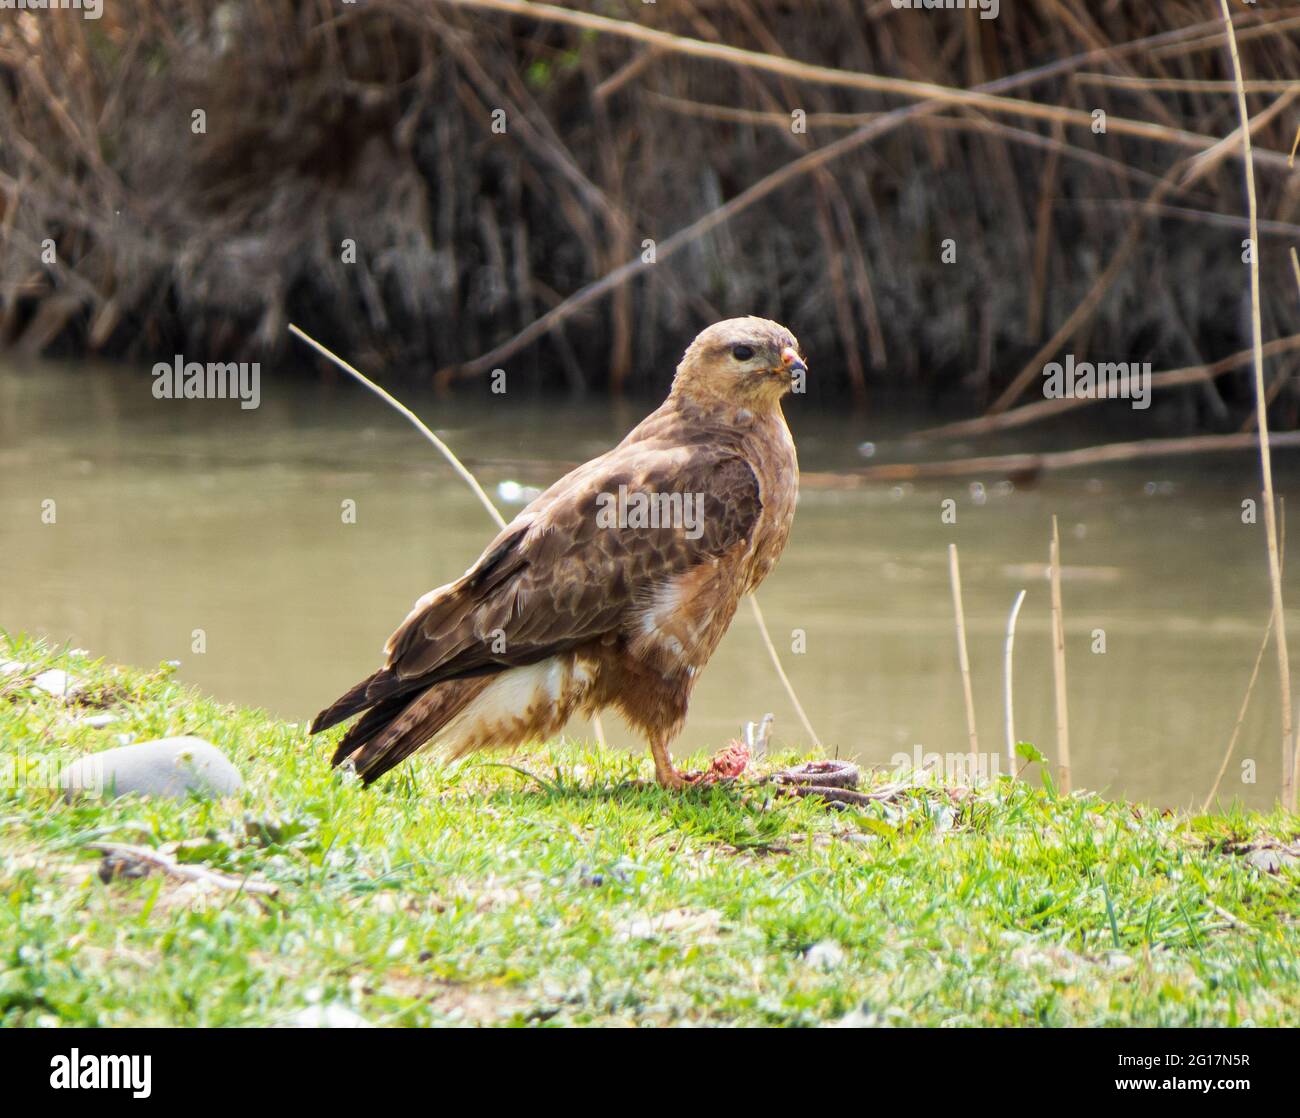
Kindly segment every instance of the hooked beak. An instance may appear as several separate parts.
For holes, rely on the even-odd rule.
[[[807,367],[794,348],[787,346],[781,351],[781,356],[783,371],[791,377],[799,373],[807,373]]]

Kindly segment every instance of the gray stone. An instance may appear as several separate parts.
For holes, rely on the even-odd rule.
[[[65,767],[60,775],[61,786],[68,798],[81,794],[125,795],[136,794],[183,799],[192,793],[207,796],[222,796],[237,794],[244,785],[239,772],[216,746],[198,737],[178,736],[132,744],[88,755]]]

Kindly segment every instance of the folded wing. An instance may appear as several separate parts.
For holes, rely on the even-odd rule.
[[[496,537],[465,576],[423,597],[386,644],[387,664],[318,716],[311,729],[323,729],[375,704],[392,705],[401,696],[444,682],[533,663],[629,625],[660,588],[694,567],[713,561],[751,539],[761,510],[758,482],[748,462],[724,449],[705,446],[647,447],[626,443],[572,472],[542,494]]]

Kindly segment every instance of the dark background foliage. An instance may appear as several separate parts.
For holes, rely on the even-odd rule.
[[[609,33],[429,0],[348,5],[287,0],[137,0],[89,21],[68,12],[6,13],[0,28],[1,343],[26,352],[153,360],[180,352],[207,360],[310,361],[285,333],[290,320],[391,382],[453,376],[580,290],[797,158],[914,99],[797,79],[725,60],[691,57]],[[1198,153],[1182,132],[1219,140],[1238,125],[1231,80],[1217,4],[1003,0],[997,20],[959,11],[902,11],[882,2],[746,0],[589,1],[573,7],[692,38],[835,68],[966,88],[1047,66],[1053,73],[1007,91],[1009,97],[1155,124],[1162,134],[1145,138],[968,106],[943,106],[792,180],[501,360],[539,389],[658,390],[693,332],[712,318],[751,311],[786,321],[815,360],[814,395],[859,401],[891,393],[976,410],[984,408],[1092,291],[1131,232],[1134,250],[1060,349],[1094,360],[1151,361],[1157,370],[1211,361],[1250,345],[1241,161],[1229,158],[1144,210],[1158,180]],[[1285,166],[1297,120],[1285,82],[1300,70],[1300,8],[1258,3],[1236,13],[1253,115],[1289,99],[1257,132],[1266,339],[1300,332],[1296,285],[1285,250],[1294,239],[1299,177]],[[1179,420],[1188,426],[1235,427],[1250,405],[1247,367],[1211,387],[1186,389]],[[1275,399],[1279,423],[1295,425],[1297,400],[1284,388]],[[1203,84],[1170,89],[1133,81],[1137,76]],[[56,242],[58,264],[40,262],[42,239]],[[807,132],[791,130],[794,109],[807,113]],[[1291,371],[1287,354],[1271,364],[1276,379]],[[191,131],[194,109],[206,113],[206,133]],[[356,241],[356,263],[342,260],[344,239]],[[493,133],[493,110],[505,110],[506,132]],[[951,238],[957,262],[943,263],[941,242]]]

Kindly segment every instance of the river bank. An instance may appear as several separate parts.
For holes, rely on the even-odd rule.
[[[1296,817],[1253,813],[1192,817],[1041,788],[1036,764],[1022,778],[966,787],[897,773],[870,775],[871,806],[841,813],[749,783],[668,795],[649,783],[649,758],[568,741],[453,769],[413,764],[369,792],[327,768],[328,744],[307,739],[303,726],[216,702],[176,683],[171,671],[124,668],[13,636],[0,659],[21,665],[0,677],[0,729],[9,777],[0,793],[0,934],[8,947],[0,978],[0,1022],[9,1025],[245,1025],[278,1023],[469,1024],[1284,1025],[1300,1011],[1300,867]],[[86,752],[178,734],[196,734],[222,749],[244,776],[241,794],[223,799],[85,798],[67,803],[49,778],[51,755],[64,765]],[[141,846],[195,872],[186,877],[104,858],[94,844]],[[36,677],[64,670],[71,694],[53,695]],[[769,769],[796,759],[786,754],[761,762]]]

